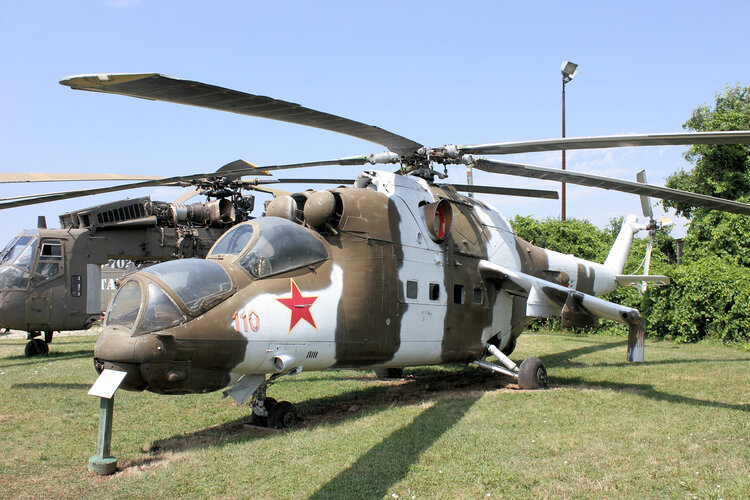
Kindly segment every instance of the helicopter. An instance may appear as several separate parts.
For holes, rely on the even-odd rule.
[[[102,285],[102,266],[114,259],[146,264],[178,258],[204,257],[213,244],[230,225],[250,219],[255,197],[240,195],[237,181],[226,182],[226,177],[203,180],[190,192],[171,203],[154,201],[147,196],[108,203],[61,214],[59,228],[48,228],[44,217],[39,218],[37,228],[23,231],[9,242],[0,254],[0,327],[26,331],[28,341],[23,352],[29,357],[47,354],[55,331],[87,329],[100,318],[106,304],[103,298],[108,292]],[[80,180],[129,180],[162,179],[154,176],[121,176],[109,174],[88,176],[83,179],[81,174],[68,174],[53,177],[48,174],[0,174],[0,182],[20,182]],[[187,205],[183,203],[199,192],[217,199]],[[115,283],[112,276],[104,281]],[[125,271],[115,272],[120,278]]]
[[[69,77],[60,82],[72,88],[180,103],[301,124],[355,136],[387,147],[384,153],[259,168],[265,171],[314,166],[398,164],[398,171],[366,170],[348,186],[294,193],[276,190],[262,217],[233,226],[215,242],[205,259],[185,259],[159,263],[124,277],[112,301],[94,351],[95,369],[125,371],[122,389],[170,394],[219,392],[251,407],[254,423],[277,428],[292,426],[298,418],[293,403],[267,397],[267,388],[283,376],[333,368],[375,369],[378,376],[399,377],[404,367],[450,363],[472,364],[511,377],[525,390],[548,386],[546,367],[534,356],[516,364],[510,357],[529,318],[561,317],[563,326],[593,325],[602,318],[628,325],[627,361],[644,361],[645,322],[638,311],[597,297],[622,285],[669,281],[665,276],[621,274],[634,234],[652,229],[627,215],[606,261],[598,263],[540,248],[519,238],[501,212],[479,200],[458,193],[459,189],[471,192],[473,187],[441,183],[451,165],[465,165],[489,172],[560,181],[691,203],[695,205],[750,215],[750,205],[642,183],[482,158],[473,156],[570,149],[705,143],[750,143],[750,131],[573,138],[483,145],[429,147],[379,128],[284,101],[157,74],[106,74]],[[219,171],[232,176],[252,175],[257,169],[233,166]],[[181,176],[137,183],[141,187],[185,179]],[[444,166],[444,173],[432,169],[436,163]]]

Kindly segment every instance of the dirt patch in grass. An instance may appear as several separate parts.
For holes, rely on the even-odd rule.
[[[574,389],[588,391],[610,391],[619,393],[640,394],[648,392],[647,388],[633,387],[608,387],[603,385],[589,384],[575,384],[571,385],[565,385],[557,386],[554,388],[567,389]]]
[[[16,420],[22,418],[21,415],[13,414],[0,414],[0,424],[2,424]]]
[[[152,454],[135,460],[130,460],[123,463],[119,464],[115,473],[108,476],[100,476],[92,472],[86,472],[86,478],[97,482],[110,481],[118,478],[139,476],[151,471],[166,467],[170,465],[174,462],[185,460],[185,456],[169,452],[164,453]]]
[[[248,412],[247,416],[232,422],[200,430],[190,434],[163,439],[142,447],[142,452],[146,453],[153,457],[158,457],[168,452],[175,453],[183,452],[190,449],[197,448],[203,448],[216,445],[224,441],[231,441],[242,435],[258,432],[245,425],[251,423],[251,416]]]

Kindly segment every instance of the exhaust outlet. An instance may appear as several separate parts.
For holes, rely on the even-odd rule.
[[[282,372],[287,371],[294,368],[296,361],[295,357],[287,354],[281,354],[274,357],[272,361],[274,369],[278,372]]]

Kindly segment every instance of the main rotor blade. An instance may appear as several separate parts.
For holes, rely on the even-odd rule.
[[[180,182],[189,182],[191,176],[186,176],[181,178],[166,178],[162,180],[146,181],[142,182],[116,186],[59,192],[36,195],[31,195],[15,201],[7,201],[0,204],[0,210],[44,203],[93,195],[141,188],[161,186],[175,185]]]
[[[284,179],[260,180],[257,181],[257,185],[280,184],[324,184],[347,185],[352,185],[355,181],[351,179],[347,179],[303,178],[282,178]],[[254,181],[252,184],[256,184]]]
[[[458,191],[502,195],[528,197],[551,199],[558,199],[559,195],[556,191],[547,190],[527,189],[492,186],[471,185],[463,184],[446,184],[453,187]],[[257,184],[261,185],[276,184],[274,183],[285,184],[293,183],[304,184],[327,184],[350,185],[354,183],[354,180],[348,179],[306,179],[284,178],[285,179],[262,180],[258,180]]]
[[[473,167],[489,172],[555,181],[613,190],[639,195],[646,195],[661,199],[687,203],[691,205],[741,214],[750,215],[750,204],[733,201],[674,189],[635,182],[616,179],[590,174],[559,170],[523,164],[484,159],[476,159]]]
[[[356,156],[337,159],[277,165],[271,165],[258,167],[243,160],[236,160],[225,165],[215,172],[224,175],[236,175],[237,172],[243,172],[250,168],[254,168],[258,170],[251,172],[255,175],[262,175],[257,172],[310,167],[321,166],[358,166],[363,165],[369,162],[369,156]]]
[[[223,177],[236,178],[248,175],[268,175],[268,170],[292,168],[319,165],[339,165],[348,161],[355,161],[349,157],[337,160],[330,160],[297,164],[281,165],[266,167],[257,167],[250,163],[243,160],[236,160],[225,165],[214,173],[202,173],[182,176],[164,177],[153,180],[113,186],[78,190],[29,196],[24,199],[8,201],[0,204],[0,210],[5,209],[44,203],[92,195],[143,188],[172,185],[191,182],[206,179],[210,179],[218,174]],[[367,157],[356,157],[357,165],[366,162]]]
[[[713,132],[649,134],[601,136],[550,139],[542,140],[511,142],[477,145],[458,146],[458,150],[465,154],[495,155],[565,150],[609,148],[635,146],[682,145],[705,144],[750,144],[750,131],[721,131]]]
[[[154,180],[163,179],[163,176],[140,175],[128,174],[112,174],[98,173],[94,174],[84,173],[0,173],[0,183],[50,182],[85,181],[111,181],[134,180]]]
[[[459,191],[466,192],[492,194],[514,196],[550,199],[559,199],[558,191],[546,190],[528,189],[491,186],[486,186],[462,184],[449,184]]]
[[[188,201],[194,197],[199,196],[200,192],[199,188],[194,187],[189,189],[177,198],[172,201],[172,203],[178,205],[183,204]]]
[[[255,95],[199,82],[173,78],[159,74],[116,74],[78,75],[65,78],[60,83],[75,89],[117,94],[189,105],[288,122],[341,133],[382,145],[401,155],[410,156],[423,146],[409,139],[379,128],[338,116],[303,107],[297,104],[264,96]]]

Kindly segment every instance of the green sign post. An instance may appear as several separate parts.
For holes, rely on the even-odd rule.
[[[111,475],[117,470],[117,459],[111,455],[111,441],[113,416],[114,394],[126,375],[126,372],[104,369],[87,394],[100,397],[100,414],[98,438],[98,449],[97,454],[90,457],[88,463],[88,469],[99,475]]]

